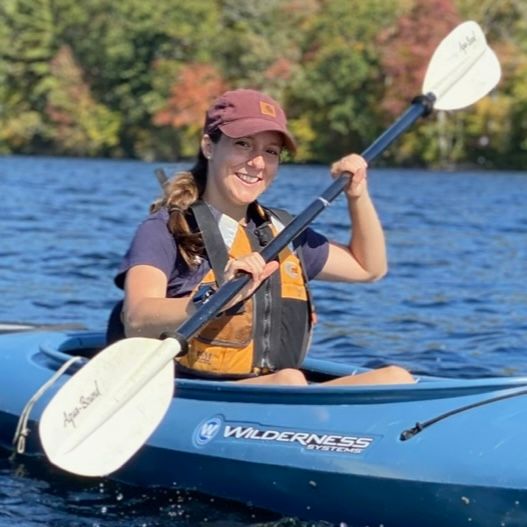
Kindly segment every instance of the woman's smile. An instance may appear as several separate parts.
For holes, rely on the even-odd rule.
[[[250,175],[246,173],[242,172],[235,172],[236,177],[244,183],[251,185],[252,185],[259,182],[263,180],[263,178],[257,175]]]

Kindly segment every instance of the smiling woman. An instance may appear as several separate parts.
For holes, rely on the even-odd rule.
[[[190,171],[178,174],[164,185],[164,195],[152,205],[150,215],[139,227],[116,278],[116,284],[125,290],[124,302],[116,307],[110,319],[109,340],[134,336],[158,338],[176,328],[184,321],[226,281],[241,273],[250,274],[251,280],[189,343],[188,352],[177,358],[177,375],[212,378],[249,383],[306,384],[306,379],[299,369],[307,352],[315,316],[307,283],[313,278],[347,282],[366,282],[380,279],[387,271],[384,234],[367,187],[366,161],[354,153],[332,164],[332,176],[351,173],[346,190],[349,216],[353,226],[350,240],[344,244],[330,241],[309,227],[274,259],[266,263],[259,253],[292,218],[286,212],[262,206],[257,200],[272,183],[278,172],[282,149],[294,154],[296,145],[283,110],[275,100],[256,90],[240,89],[224,93],[212,104],[207,113],[196,164]],[[407,370],[392,366],[383,369],[329,381],[335,384],[393,383],[413,382]]]

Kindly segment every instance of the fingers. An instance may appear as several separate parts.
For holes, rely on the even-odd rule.
[[[357,154],[350,154],[333,163],[331,167],[331,173],[335,178],[344,172],[349,172],[354,175],[354,179],[363,180],[366,176],[367,162],[363,157]]]
[[[348,197],[353,198],[357,198],[365,191],[367,179],[367,162],[363,157],[357,154],[351,154],[344,157],[332,164],[331,171],[333,177],[337,177],[347,171],[353,175],[346,190]]]
[[[255,252],[235,260],[233,259],[228,262],[225,272],[225,279],[228,280],[232,279],[237,273],[242,272],[250,274],[253,281],[257,286],[279,268],[279,263],[276,261],[265,263],[263,259],[259,253]]]
[[[277,271],[279,267],[279,263],[276,261],[271,261],[266,264],[262,272],[261,279],[263,281],[276,271]]]
[[[256,291],[263,281],[279,268],[279,263],[276,261],[265,263],[263,259],[259,253],[255,252],[243,257],[235,260],[233,259],[228,262],[225,273],[225,279],[229,280],[235,277],[237,273],[242,272],[250,274],[252,279],[250,283],[242,289],[242,290],[227,306],[228,309],[249,297]]]
[[[238,272],[243,272],[250,274],[253,280],[260,281],[262,280],[261,275],[265,267],[265,262],[259,253],[253,252],[253,253],[235,260],[233,259],[228,262],[225,271],[225,277],[227,281],[234,277]]]

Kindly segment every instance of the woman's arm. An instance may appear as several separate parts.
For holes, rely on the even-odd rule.
[[[332,173],[335,177],[346,171],[354,174],[346,190],[348,209],[352,226],[351,238],[348,245],[330,242],[328,257],[326,263],[317,278],[323,280],[357,282],[368,282],[377,280],[383,277],[387,271],[387,261],[385,239],[381,224],[367,188],[367,165],[364,159],[355,153],[343,158],[332,165]]]
[[[190,295],[179,298],[166,298],[167,282],[167,276],[159,269],[149,265],[138,265],[130,268],[127,273],[125,281],[125,296],[123,312],[123,321],[126,337],[149,337],[158,338],[164,331],[174,331],[194,310]]]
[[[147,265],[138,265],[130,268],[125,278],[125,296],[123,312],[123,321],[126,337],[150,337],[157,338],[164,332],[176,330],[196,310],[191,295],[178,298],[166,298],[167,282],[166,275],[160,270],[155,267]],[[230,260],[224,273],[227,281],[240,272],[246,272],[252,276],[252,280],[223,308],[226,309],[235,305],[251,295],[269,275],[278,269],[278,263],[273,261],[266,264],[258,253],[252,253],[237,260]]]

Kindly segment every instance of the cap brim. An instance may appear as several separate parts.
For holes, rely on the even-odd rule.
[[[256,134],[261,132],[274,131],[281,133],[284,138],[284,145],[287,150],[294,154],[297,149],[296,143],[290,132],[279,125],[279,124],[269,120],[263,119],[247,119],[243,120],[239,120],[223,124],[219,128],[226,136],[233,138],[237,138]]]

